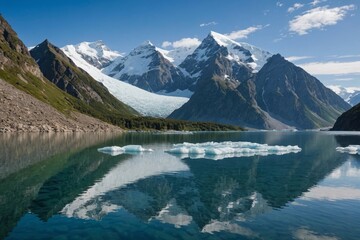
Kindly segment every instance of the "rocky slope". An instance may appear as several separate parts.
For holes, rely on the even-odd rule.
[[[99,120],[80,113],[74,112],[70,113],[70,115],[65,115],[47,104],[20,90],[19,90],[10,84],[0,79],[0,132],[108,132],[121,131],[121,129],[112,125],[103,122]]]
[[[353,107],[349,110],[344,113],[338,118],[333,127],[332,130],[337,131],[360,131],[360,104],[357,105]]]
[[[255,87],[251,80],[253,76],[252,69],[244,65],[235,65],[227,58],[228,52],[226,48],[220,46],[204,61],[194,66],[200,66],[199,70],[202,74],[196,80],[196,89],[190,100],[181,107],[172,113],[169,118],[190,120],[219,122],[257,128],[274,128],[277,126],[267,121],[267,114],[258,107],[253,95],[255,91]],[[190,65],[198,56],[194,56],[186,59],[183,66]],[[197,69],[191,72],[194,77],[197,73]],[[208,44],[208,38],[204,44]]]
[[[340,97],[332,91],[324,86],[319,80],[307,73],[307,72],[284,59],[280,54],[272,56],[256,76],[255,80],[256,88],[256,99],[260,107],[267,112],[273,117],[281,121],[290,126],[303,129],[319,128],[332,125],[340,114],[349,108],[349,105]]]
[[[250,45],[242,43],[237,43],[223,35],[212,32],[203,41],[193,54],[187,57],[180,67],[190,75],[194,81],[195,91],[189,101],[171,114],[169,118],[189,120],[197,120],[236,124],[253,128],[268,129],[277,129],[290,128],[307,129],[331,126],[339,115],[350,107],[346,102],[302,69],[287,61],[279,55],[274,55]]]
[[[52,83],[44,77],[35,61],[30,55],[26,47],[18,37],[16,33],[2,16],[0,16],[0,78],[14,86],[16,89],[10,90],[11,88],[3,82],[3,96],[1,105],[2,113],[2,122],[1,126],[4,131],[63,131],[80,129],[84,131],[89,131],[114,128],[100,121],[84,115],[79,112],[90,114],[92,109],[84,102],[71,96],[58,88]],[[42,101],[36,103],[35,109],[30,104],[35,99]],[[21,102],[15,95],[23,96]],[[10,92],[15,96],[8,95]],[[89,125],[94,124],[93,128]],[[30,95],[22,95],[26,93]]]
[[[62,90],[79,99],[86,103],[95,112],[99,112],[104,115],[109,114],[109,115],[116,114],[123,116],[130,116],[136,114],[136,111],[127,106],[110,94],[106,87],[105,87],[94,79],[86,72],[75,65],[72,60],[65,55],[62,50],[53,45],[47,40],[38,45],[30,51],[31,56],[35,59],[45,77],[52,82]]]

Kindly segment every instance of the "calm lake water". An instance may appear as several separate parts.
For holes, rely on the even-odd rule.
[[[344,239],[360,239],[360,156],[336,152],[335,147],[360,143],[360,135],[348,135],[320,132],[246,132],[242,133],[198,133],[182,135],[130,133],[119,136],[86,135],[0,135],[0,239],[231,239],[319,239],[323,240]],[[233,157],[216,160],[178,156],[165,153],[173,144],[186,142],[199,143],[210,141],[247,141],[272,145],[298,145],[302,152],[280,155]],[[98,148],[115,145],[122,146],[131,144],[138,144],[155,151],[139,154],[111,156],[98,152]]]

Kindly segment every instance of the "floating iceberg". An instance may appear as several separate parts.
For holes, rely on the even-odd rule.
[[[190,143],[174,144],[172,149],[166,151],[166,152],[180,156],[182,158],[202,158],[218,160],[221,159],[235,157],[246,157],[258,155],[262,156],[271,155],[269,154],[281,155],[291,153],[296,153],[301,151],[301,147],[288,145],[289,146],[270,146],[266,144],[262,144],[247,142],[232,142],[228,141],[226,142],[215,142],[195,143]]]
[[[150,149],[146,149],[144,148],[140,145],[128,145],[121,147],[117,146],[113,146],[105,147],[97,149],[98,151],[99,152],[100,152],[111,155],[111,156],[115,156],[126,153],[136,153],[147,152],[151,152],[154,150]]]
[[[337,146],[336,151],[343,153],[356,154],[360,154],[360,145],[350,145],[346,147],[338,147]]]

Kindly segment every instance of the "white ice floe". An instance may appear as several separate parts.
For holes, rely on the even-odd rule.
[[[147,152],[151,152],[154,150],[150,149],[146,149],[144,148],[140,145],[128,145],[121,147],[117,146],[113,146],[105,147],[97,149],[98,151],[99,152],[100,152],[111,155],[111,156],[115,156],[126,153],[136,153]]]
[[[346,147],[338,147],[337,146],[336,151],[343,153],[356,154],[360,154],[360,145],[350,145]]]
[[[289,146],[277,146],[279,145],[270,146],[266,144],[262,144],[247,142],[235,142],[227,141],[225,142],[220,142],[190,143],[174,144],[172,149],[165,151],[169,153],[178,155],[182,158],[190,157],[191,158],[202,158],[218,160],[221,159],[235,157],[243,157],[259,155],[264,156],[272,154],[281,155],[291,153],[297,153],[301,151],[301,147],[288,145]]]

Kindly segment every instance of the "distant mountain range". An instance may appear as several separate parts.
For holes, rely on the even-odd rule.
[[[190,79],[185,76],[176,66],[171,63],[168,57],[164,55],[164,52],[155,47],[152,43],[147,41],[132,51],[126,56],[122,58],[119,58],[113,63],[104,69],[103,72],[110,76],[121,80],[151,92],[157,92],[163,90],[168,92],[172,92],[178,89],[183,90],[188,88]]]
[[[99,111],[99,114],[106,115],[106,111],[123,115],[135,115],[138,113],[133,109],[121,102],[109,93],[108,89],[94,79],[86,72],[76,66],[74,62],[63,53],[62,50],[53,45],[47,39],[45,41],[33,48],[30,52],[31,56],[35,59],[45,77],[52,82],[62,90],[79,99],[91,106],[94,107],[94,111]],[[99,64],[99,61],[91,61],[95,64]]]
[[[350,87],[344,87],[333,85],[332,85],[328,87],[341,97],[347,102],[351,105],[354,106],[360,103],[360,88]]]
[[[340,114],[350,108],[349,104],[315,78],[302,69],[287,61],[279,54],[274,55],[269,52],[246,43],[241,43],[234,41],[223,35],[212,31],[192,53],[186,56],[190,52],[189,48],[180,54],[180,50],[171,59],[169,51],[157,47],[149,42],[145,42],[125,56],[120,56],[101,71],[112,77],[118,79],[149,91],[172,95],[184,93],[191,97],[188,101],[170,114],[168,118],[196,121],[207,121],[230,124],[262,129],[281,129],[288,128],[307,129],[327,127],[331,126]],[[84,60],[88,57],[81,55]]]
[[[213,123],[198,123],[183,121],[146,117],[142,115],[167,116],[175,109],[182,105],[188,98],[163,96],[148,92],[131,85],[112,78],[100,72],[102,68],[108,65],[121,55],[116,52],[113,52],[100,42],[79,44],[74,47],[68,46],[62,50],[46,40],[31,49],[31,55],[26,47],[5,19],[0,14],[0,105],[0,132],[31,132],[100,131],[117,131],[122,130],[118,126],[124,129],[190,130],[241,130],[240,127],[229,126]],[[138,111],[129,105],[137,106],[142,111]],[[121,101],[123,99],[132,104],[127,104]],[[74,62],[67,54],[76,60]],[[161,106],[165,102],[167,106]]]
[[[308,129],[328,127],[333,125],[338,116],[350,108],[349,104],[331,90],[327,88],[317,79],[285,59],[279,54],[274,54],[246,43],[237,42],[224,35],[211,31],[197,48],[179,48],[175,50],[165,50],[157,47],[147,40],[128,54],[123,54],[111,50],[101,41],[80,43],[59,48],[46,41],[31,49],[31,57],[24,45],[20,45],[16,34],[2,18],[3,39],[0,46],[6,57],[2,59],[1,77],[20,89],[30,93],[61,111],[72,109],[106,121],[133,127],[136,120],[136,126],[148,128],[157,124],[155,119],[133,118],[138,114],[143,116],[166,117],[173,120],[164,120],[160,128],[185,127],[178,120],[186,120],[236,125],[259,129]],[[29,74],[35,76],[30,79],[45,79],[56,85],[60,92],[52,95],[50,91],[27,85]],[[351,103],[355,102],[357,91],[344,95]],[[33,86],[41,86],[40,82],[33,80]],[[340,94],[347,91],[332,88]],[[20,77],[26,80],[13,82]]]
[[[170,118],[198,121],[211,121],[265,129],[302,128],[319,128],[332,125],[340,114],[350,108],[341,98],[325,87],[315,78],[286,60],[279,55],[275,55],[245,43],[238,43],[218,33],[211,32],[193,52],[185,58],[183,62],[177,65],[172,64],[162,50],[147,42],[136,48],[125,57],[120,57],[102,71],[103,72],[148,90],[168,92],[179,90],[194,92],[189,101],[171,114]],[[157,76],[163,69],[167,69],[170,77],[165,80],[159,77],[155,77],[152,72],[157,72]],[[283,106],[284,102],[292,103]],[[148,86],[157,86],[154,89]]]

